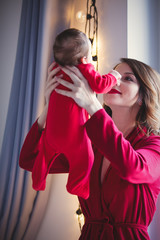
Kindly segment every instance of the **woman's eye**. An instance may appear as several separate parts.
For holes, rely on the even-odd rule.
[[[133,79],[131,77],[127,77],[127,75],[124,79],[124,80],[129,81],[133,81]]]

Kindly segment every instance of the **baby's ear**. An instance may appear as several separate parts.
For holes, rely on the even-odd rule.
[[[85,56],[81,58],[81,63],[86,64],[88,63],[87,58],[86,56]]]

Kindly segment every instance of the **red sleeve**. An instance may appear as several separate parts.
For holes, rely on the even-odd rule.
[[[80,64],[77,66],[78,68],[86,79],[87,79],[88,82],[93,91],[95,91],[97,93],[105,93],[111,90],[112,87],[117,83],[117,79],[111,74],[110,73],[105,75],[100,75],[99,72],[95,71],[95,69],[93,65],[91,64]]]
[[[39,131],[37,120],[32,126],[28,134],[27,135],[22,147],[20,154],[19,161],[19,166],[24,169],[28,171],[32,171],[35,161],[39,151],[39,145],[41,140],[42,132]],[[49,173],[67,173],[69,170],[68,162],[64,155],[60,154],[54,162],[51,167]]]
[[[130,142],[123,137],[122,133],[118,130],[113,121],[105,111],[104,109],[101,109],[92,116],[86,123],[86,129],[89,137],[93,143],[111,163],[117,170],[119,174],[122,178],[127,180],[133,183],[152,183],[157,180],[160,176],[160,136],[153,136],[138,138],[138,142],[139,143],[135,144],[135,138],[134,141],[134,145],[137,146],[133,148]]]

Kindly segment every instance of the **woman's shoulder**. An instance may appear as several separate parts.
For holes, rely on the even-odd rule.
[[[160,136],[158,135],[156,135],[152,133],[149,135],[146,134],[146,132],[147,132],[145,128],[141,129],[138,126],[137,129],[136,127],[130,135],[129,135],[127,140],[129,141],[134,148],[145,147],[150,146],[155,147],[160,150]]]
[[[143,140],[146,142],[153,142],[157,143],[155,142],[159,143],[160,146],[160,135],[156,134],[152,132],[149,134],[146,133],[148,132],[146,128],[143,128],[141,131],[143,136],[142,139]]]
[[[152,145],[150,144],[157,146],[158,146],[159,150],[160,148],[160,136],[159,135],[151,134],[150,136],[146,136],[143,141],[145,142],[145,145]]]

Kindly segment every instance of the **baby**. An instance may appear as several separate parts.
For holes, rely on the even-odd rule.
[[[42,139],[40,147],[40,151],[38,155],[32,172],[33,188],[36,190],[45,190],[46,178],[53,161],[61,154],[65,156],[69,165],[69,174],[66,187],[68,192],[69,192],[85,199],[89,198],[89,184],[90,174],[94,159],[94,155],[91,142],[87,135],[84,124],[89,117],[85,109],[80,108],[72,99],[57,93],[54,90],[51,95],[48,110],[46,125],[42,135]],[[101,76],[94,68],[94,67],[91,63],[92,59],[91,52],[91,43],[84,33],[76,29],[70,28],[60,33],[56,38],[53,48],[54,56],[56,63],[62,66],[76,66],[88,81],[89,84],[93,91],[97,93],[107,93],[117,82],[117,81],[121,76],[117,71],[113,70],[108,74]],[[72,82],[68,75],[67,75],[61,70],[58,75],[63,73],[63,78],[67,81]],[[58,88],[65,89],[67,88],[59,84]]]

